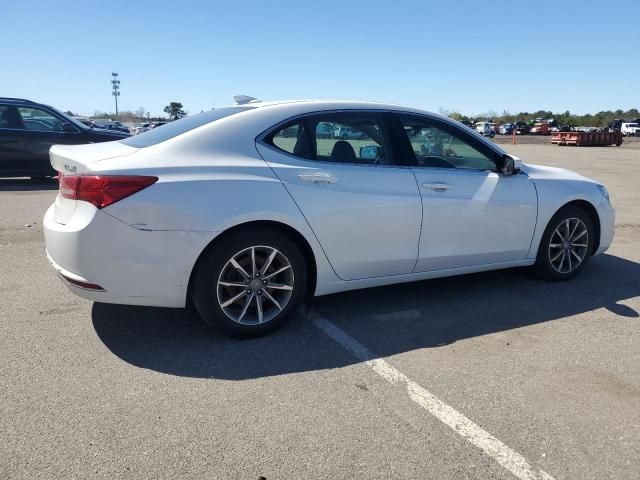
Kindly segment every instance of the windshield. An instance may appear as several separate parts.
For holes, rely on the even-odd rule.
[[[257,107],[226,107],[183,118],[152,129],[135,136],[121,140],[121,143],[136,148],[142,148],[158,144],[194,129],[204,125],[226,117],[235,114],[252,109]]]
[[[78,127],[85,130],[89,128],[86,125],[79,121],[69,116],[64,113],[53,107],[49,107],[53,110],[59,115],[63,117],[66,120]]]

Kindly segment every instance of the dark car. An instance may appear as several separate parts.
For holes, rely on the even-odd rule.
[[[49,148],[55,144],[84,144],[119,140],[130,136],[122,132],[92,129],[52,107],[27,100],[0,97],[0,177],[29,176],[33,178],[40,178],[57,175],[49,163]]]
[[[525,122],[519,121],[515,123],[516,130],[516,134],[520,135],[525,134],[529,134],[531,130],[531,127]]]

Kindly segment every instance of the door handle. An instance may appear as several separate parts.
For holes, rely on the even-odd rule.
[[[315,173],[311,174],[299,174],[298,176],[301,180],[317,184],[333,184],[337,182],[337,178],[329,174],[325,173]]]
[[[438,192],[443,192],[450,189],[452,187],[448,184],[436,182],[434,183],[424,183],[421,185],[425,188]]]

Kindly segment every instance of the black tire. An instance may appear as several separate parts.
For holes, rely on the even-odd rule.
[[[305,259],[296,243],[277,229],[266,227],[257,228],[241,228],[223,237],[207,249],[198,263],[193,279],[191,293],[193,303],[198,313],[207,325],[229,336],[249,338],[268,334],[282,326],[297,309],[305,296],[307,287],[307,269]],[[220,305],[218,281],[223,270],[233,256],[253,246],[262,246],[276,249],[289,261],[293,274],[293,288],[286,304],[278,314],[268,321],[253,324],[239,323],[228,316]]]
[[[557,212],[549,222],[542,237],[538,250],[534,271],[541,277],[548,280],[557,281],[561,281],[571,279],[576,275],[584,268],[592,254],[595,236],[595,230],[593,222],[591,218],[587,212],[581,208],[570,205],[564,207]],[[585,226],[587,231],[588,239],[586,243],[586,253],[582,261],[573,270],[565,272],[558,271],[552,264],[552,256],[550,245],[552,236],[557,228],[566,221],[572,219],[579,219]],[[582,251],[578,251],[577,255],[581,255]]]
[[[491,137],[489,138],[494,138],[496,134],[494,133],[496,132],[491,132],[489,136]]]

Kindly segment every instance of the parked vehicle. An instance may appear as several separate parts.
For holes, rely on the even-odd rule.
[[[607,125],[610,131],[620,131],[621,129],[622,124],[625,123],[625,119],[615,119],[611,121],[607,123]]]
[[[116,131],[129,134],[130,133],[129,128],[117,121],[107,120],[96,120],[98,119],[92,121],[93,127],[108,130]]]
[[[539,122],[534,124],[530,131],[530,134],[535,135],[549,135],[550,133],[550,129],[549,124],[541,122]]]
[[[515,125],[511,123],[507,123],[502,125],[499,127],[499,134],[502,135],[511,135],[515,129]]]
[[[252,336],[266,333],[280,326],[307,296],[510,267],[532,266],[546,279],[567,280],[582,270],[590,257],[606,251],[614,235],[614,213],[605,186],[567,170],[525,164],[496,145],[451,119],[417,109],[365,102],[306,101],[302,102],[254,102],[201,113],[120,141],[101,145],[51,147],[51,163],[60,172],[60,192],[43,219],[46,247],[50,262],[73,293],[92,301],[182,308],[190,301],[206,323],[234,335]],[[367,133],[368,140],[335,140],[329,150],[311,134],[323,122]],[[283,131],[296,129],[295,142],[283,138]]]
[[[574,131],[581,132],[589,133],[593,133],[598,131],[598,129],[599,128],[595,127],[578,126],[574,128]]]
[[[621,133],[625,136],[640,136],[640,123],[622,123],[621,126]]]
[[[515,123],[516,127],[516,134],[518,135],[529,134],[530,132],[531,127],[525,122],[521,121],[518,121]]]
[[[339,138],[343,140],[351,139],[362,140],[367,138],[366,133],[356,128],[348,126],[337,126],[334,131],[334,137]]]
[[[496,135],[496,132],[494,128],[490,122],[477,122],[475,126],[476,131],[482,135],[485,136],[492,138]]]
[[[132,129],[132,133],[136,135],[145,131],[149,130],[151,127],[151,123],[149,122],[145,122],[139,124]]]
[[[161,121],[157,122],[153,122],[150,127],[151,128],[156,128],[164,125],[168,123],[167,122]]]
[[[40,178],[56,175],[56,171],[50,166],[49,149],[53,144],[80,144],[104,142],[122,139],[129,135],[124,133],[93,129],[52,107],[23,99],[0,97],[0,176],[9,177],[29,176],[33,178]]]

